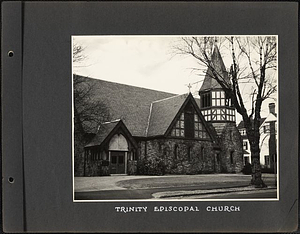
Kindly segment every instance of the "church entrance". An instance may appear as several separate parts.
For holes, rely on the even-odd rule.
[[[125,137],[121,134],[115,134],[110,141],[109,146],[109,152],[110,170],[110,174],[127,174],[127,170],[128,152],[128,143]]]
[[[111,151],[111,162],[110,173],[113,174],[124,174],[125,172],[125,152],[119,151]]]

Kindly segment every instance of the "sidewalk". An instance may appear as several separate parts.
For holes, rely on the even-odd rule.
[[[186,198],[184,199],[204,198],[208,198],[212,195],[214,196],[219,194],[238,193],[240,194],[246,192],[249,194],[249,192],[253,192],[257,193],[258,191],[261,192],[265,192],[276,191],[276,187],[274,186],[269,186],[266,188],[256,188],[253,186],[243,186],[239,187],[233,187],[229,188],[213,189],[200,190],[186,191],[172,191],[160,192],[152,194],[153,198],[156,199],[167,199],[174,198],[179,199]]]

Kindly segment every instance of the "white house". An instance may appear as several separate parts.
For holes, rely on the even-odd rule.
[[[261,148],[260,157],[260,162],[263,167],[267,168],[274,169],[275,164],[277,155],[277,115],[275,112],[275,103],[270,103],[269,106],[269,114],[265,119],[261,125],[260,128],[260,135],[261,133],[260,142],[260,150]]]
[[[275,112],[275,103],[269,103],[269,115],[265,118],[261,118],[260,125],[260,151],[261,149],[260,156],[260,163],[263,168],[268,168],[273,171],[276,167],[277,147],[277,115]],[[244,122],[242,121],[237,125],[243,140],[243,156],[244,164],[249,163],[251,164],[251,159],[250,146],[249,141],[246,134],[246,130],[244,126]]]

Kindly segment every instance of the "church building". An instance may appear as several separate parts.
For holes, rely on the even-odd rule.
[[[210,69],[208,69],[197,98],[190,93],[179,95],[96,79],[86,78],[86,82],[90,83],[93,87],[93,93],[95,100],[100,100],[108,106],[112,120],[101,124],[91,141],[84,147],[83,176],[95,176],[115,174],[139,174],[152,175],[175,174],[239,173],[243,166],[243,152],[242,139],[235,122],[235,110],[229,97],[227,97],[219,84],[212,78]],[[220,74],[222,74],[225,80],[229,80],[219,49],[215,47],[212,57],[212,61]]]

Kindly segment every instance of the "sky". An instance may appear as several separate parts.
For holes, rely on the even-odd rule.
[[[195,59],[189,56],[179,55],[175,53],[174,46],[180,43],[181,37],[161,36],[81,36],[73,36],[73,43],[83,46],[85,58],[83,62],[73,64],[73,73],[98,79],[146,88],[178,94],[188,93],[190,90],[196,98],[197,92],[200,88],[205,75],[205,67],[201,66]],[[231,58],[226,54],[228,50],[221,48],[219,48],[224,61],[226,68],[230,67]],[[275,100],[266,100],[262,108],[261,116],[265,118],[268,114],[268,103]],[[247,84],[242,87],[243,95],[248,95],[251,90],[251,85]],[[242,119],[237,112],[237,123]],[[201,70],[194,71],[193,68],[200,68]],[[187,88],[190,83],[192,88]]]

